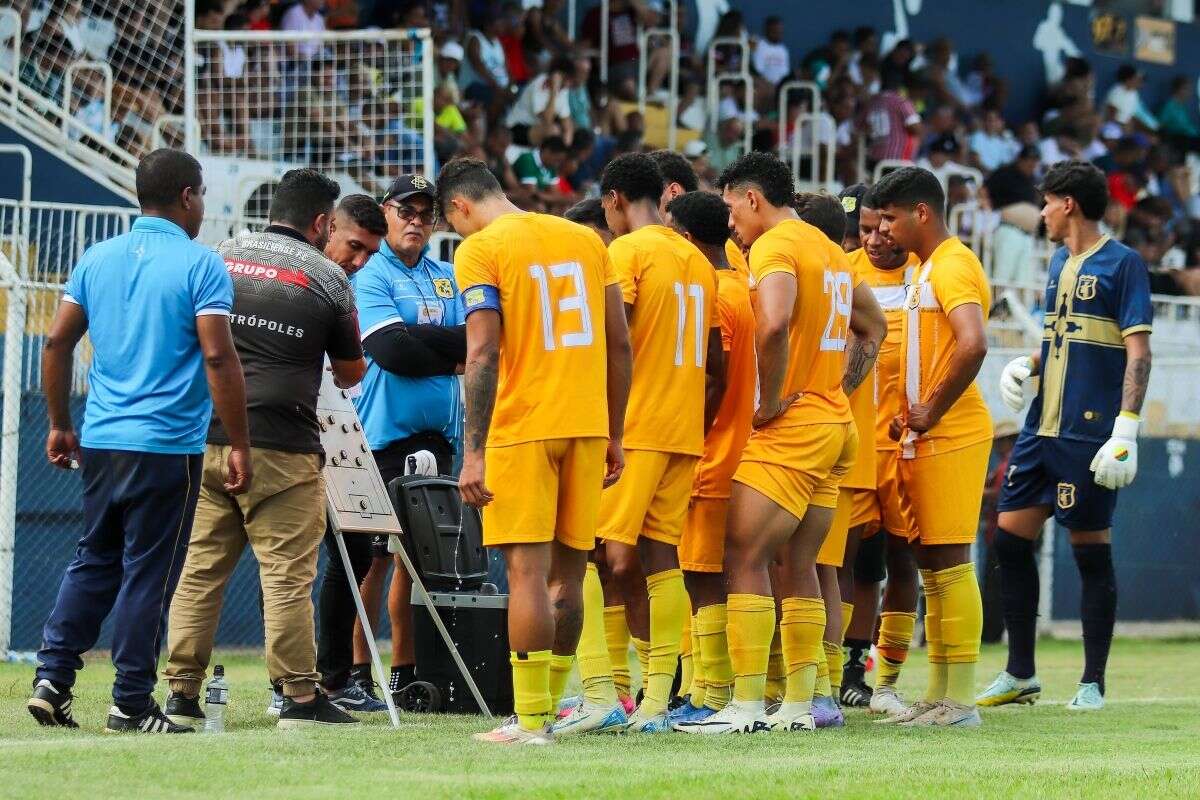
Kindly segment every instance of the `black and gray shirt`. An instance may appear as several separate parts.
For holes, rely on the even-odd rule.
[[[230,317],[233,336],[245,376],[251,444],[255,447],[302,453],[322,453],[315,407],[326,354],[334,360],[353,360],[362,356],[353,291],[343,271],[297,232],[284,226],[271,226],[261,233],[245,233],[226,241],[217,248],[234,283],[234,303]],[[219,420],[214,416],[207,441],[214,444],[229,444]]]

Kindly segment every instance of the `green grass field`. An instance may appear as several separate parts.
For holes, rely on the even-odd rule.
[[[32,671],[28,664],[0,664],[0,798],[219,798],[491,798],[495,797],[744,798],[1050,797],[1195,797],[1200,779],[1200,689],[1178,676],[1200,658],[1200,641],[1117,641],[1109,667],[1109,707],[1092,716],[1069,712],[1062,706],[1074,690],[1081,656],[1078,642],[1043,641],[1038,663],[1046,694],[1036,706],[985,711],[983,729],[956,731],[905,730],[873,725],[863,712],[850,712],[846,729],[807,736],[768,734],[751,737],[628,736],[569,739],[545,748],[503,748],[471,742],[469,734],[487,727],[479,717],[404,717],[400,731],[390,730],[382,714],[355,731],[280,732],[266,714],[265,672],[259,658],[242,655],[222,658],[233,686],[228,733],[218,736],[151,737],[102,735],[112,671],[105,661],[92,661],[80,676],[75,714],[84,730],[71,732],[39,728],[24,709]],[[915,691],[924,683],[925,658],[916,652],[905,673],[900,689]],[[985,683],[1004,662],[1000,648],[988,647],[978,677]]]

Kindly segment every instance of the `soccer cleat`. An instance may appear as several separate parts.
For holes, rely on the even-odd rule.
[[[186,727],[203,727],[206,721],[206,717],[200,705],[198,697],[189,697],[177,692],[169,692],[164,712],[168,719],[178,725]]]
[[[762,701],[739,701],[733,700],[722,710],[704,719],[676,725],[675,730],[685,733],[714,735],[719,734],[742,734],[761,733],[770,730]]]
[[[899,723],[903,727],[956,727],[969,728],[978,727],[983,723],[976,705],[963,705],[948,699],[944,699],[925,713],[905,722]]]
[[[477,741],[495,744],[520,745],[546,745],[554,741],[550,726],[546,726],[535,730],[528,730],[521,727],[514,718],[511,717],[492,731],[474,734],[472,738]]]
[[[1041,689],[1040,683],[1036,676],[1026,679],[1019,679],[1002,670],[989,687],[977,696],[976,703],[981,706],[992,707],[1008,704],[1033,704],[1040,695]]]
[[[74,721],[72,714],[73,696],[67,687],[56,687],[49,679],[42,679],[35,682],[33,694],[27,702],[27,709],[40,725],[52,727],[79,728],[78,723]]]
[[[636,710],[638,703],[632,695],[625,694],[623,695],[619,695],[618,698],[627,716],[632,715]]]
[[[668,723],[666,712],[654,715],[643,715],[640,708],[627,720],[626,733],[640,733],[653,734],[670,732],[671,728]]]
[[[125,714],[118,706],[113,705],[110,709],[104,733],[127,733],[171,734],[194,733],[194,728],[177,724],[173,722],[164,715],[157,703],[152,701],[149,707],[141,713],[134,715]]]
[[[328,694],[329,701],[342,710],[348,712],[355,712],[370,713],[386,711],[387,707],[385,703],[369,695],[357,684],[350,682],[342,689]]]
[[[668,723],[673,730],[679,730],[678,725],[699,722],[709,719],[718,712],[708,707],[695,708],[690,703],[668,714]]]
[[[841,690],[841,702],[843,706],[852,707],[868,707],[874,694],[872,688],[865,683],[860,672],[859,676],[844,681]]]
[[[271,686],[272,698],[265,712],[271,716],[280,717],[284,701],[284,696],[280,687],[276,686]]]
[[[793,703],[785,701],[779,704],[778,709],[766,720],[771,731],[800,732],[816,731],[816,723],[811,708],[811,703]]]
[[[873,714],[882,714],[890,717],[894,717],[904,714],[908,709],[893,686],[880,686],[873,694],[868,705],[869,712]]]
[[[620,703],[609,707],[588,704],[584,702],[576,706],[552,725],[550,729],[554,736],[575,735],[590,733],[616,733],[624,731],[629,723],[629,719]]]
[[[380,686],[368,677],[355,679],[354,682],[363,692],[366,695],[377,702],[383,703],[376,691]]]
[[[832,697],[824,696],[813,699],[811,707],[811,712],[816,729],[829,728],[838,728],[843,727],[845,723],[843,713]]]
[[[910,722],[927,713],[934,709],[937,704],[928,702],[923,700],[920,700],[908,707],[898,714],[894,716],[889,715],[875,721],[876,724],[900,724]]]
[[[339,725],[353,728],[362,724],[331,701],[329,697],[318,690],[314,699],[305,703],[300,703],[289,697],[283,699],[277,728],[286,730],[325,725]]]
[[[1099,683],[1080,683],[1078,691],[1071,701],[1067,705],[1067,709],[1075,711],[1098,711],[1104,707],[1104,698],[1100,691]]]
[[[556,714],[557,719],[563,719],[570,715],[573,711],[584,703],[584,698],[581,694],[568,697],[564,697],[559,703]]]

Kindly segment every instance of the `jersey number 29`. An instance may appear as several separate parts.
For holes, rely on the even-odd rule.
[[[559,346],[564,348],[590,346],[593,342],[593,328],[586,296],[586,285],[581,265],[577,262],[564,262],[547,267],[532,264],[529,269],[531,276],[537,284],[541,303],[541,315],[545,349],[552,352]],[[573,311],[580,314],[580,330],[562,333],[560,339],[556,340],[555,327],[555,315]],[[559,299],[556,309],[552,307],[549,278],[571,280],[573,292]]]
[[[830,295],[830,312],[820,343],[820,351],[844,351],[847,343],[846,329],[851,311],[851,298],[852,294],[851,275],[846,272],[835,272],[825,269],[823,283],[824,293]]]

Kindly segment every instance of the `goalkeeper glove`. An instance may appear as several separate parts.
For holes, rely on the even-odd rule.
[[[1033,361],[1028,355],[1011,360],[1004,369],[1000,381],[1000,392],[1005,405],[1014,412],[1020,412],[1024,406],[1024,382],[1033,374]]]
[[[1094,473],[1095,483],[1108,489],[1115,490],[1128,486],[1134,479],[1137,469],[1137,447],[1136,440],[1141,418],[1130,412],[1122,411],[1115,420],[1110,439],[1099,449],[1092,460],[1090,468]]]

